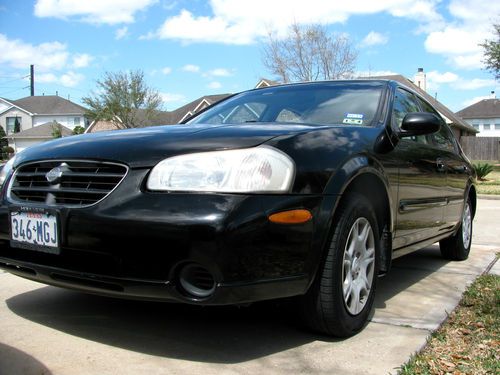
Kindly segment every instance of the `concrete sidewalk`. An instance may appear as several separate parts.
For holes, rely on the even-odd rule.
[[[0,273],[0,300],[5,301],[0,307],[1,326],[0,333],[0,374],[187,374],[252,374],[256,373],[379,374],[396,373],[398,367],[423,346],[430,331],[438,327],[448,313],[454,309],[467,285],[486,269],[495,257],[495,248],[490,246],[474,246],[469,260],[462,262],[448,262],[441,259],[438,248],[434,246],[396,260],[392,272],[386,277],[379,280],[375,311],[371,321],[360,334],[345,340],[333,340],[301,330],[286,307],[278,307],[272,303],[255,305],[242,309],[231,307],[209,308],[146,302],[124,301],[86,295],[42,285],[18,278],[6,273]]]

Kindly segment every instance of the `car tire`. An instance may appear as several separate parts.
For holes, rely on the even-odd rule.
[[[374,209],[370,202],[362,195],[355,193],[351,193],[343,200],[334,219],[333,226],[333,231],[322,266],[308,292],[301,298],[301,312],[303,321],[314,331],[338,337],[349,337],[361,330],[367,322],[374,300],[379,265],[378,258],[380,243],[378,226]]]
[[[466,201],[464,208],[460,225],[456,233],[452,236],[439,242],[440,246],[440,250],[443,258],[450,260],[456,260],[460,261],[468,258],[470,251],[472,239],[472,231],[473,221],[472,206],[469,197]]]

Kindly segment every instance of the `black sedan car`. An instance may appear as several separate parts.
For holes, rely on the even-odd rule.
[[[0,237],[0,267],[8,272],[47,284],[116,297],[174,301],[202,305],[245,304],[256,301],[294,296],[303,319],[314,330],[341,337],[352,335],[363,327],[372,308],[378,275],[388,272],[393,258],[438,242],[445,259],[466,260],[471,246],[472,224],[476,206],[475,173],[449,128],[437,112],[423,97],[392,80],[356,80],[293,84],[253,90],[237,94],[203,111],[184,124],[83,135],[56,140],[27,149],[8,162],[1,174]]]

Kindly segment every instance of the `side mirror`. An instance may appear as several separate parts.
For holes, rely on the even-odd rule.
[[[434,133],[440,130],[442,120],[434,114],[425,112],[412,112],[407,114],[404,118],[401,126],[401,130],[399,134],[400,137],[405,137],[422,135]]]

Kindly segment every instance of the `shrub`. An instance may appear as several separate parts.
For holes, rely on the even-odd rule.
[[[478,180],[483,181],[484,181],[486,176],[491,172],[493,171],[493,165],[486,163],[478,163],[473,165],[476,171]]]
[[[4,146],[2,150],[3,152],[7,154],[11,154],[15,152],[14,148],[10,146]]]
[[[83,134],[85,132],[85,128],[81,126],[75,126],[75,128],[73,130],[73,135]]]

